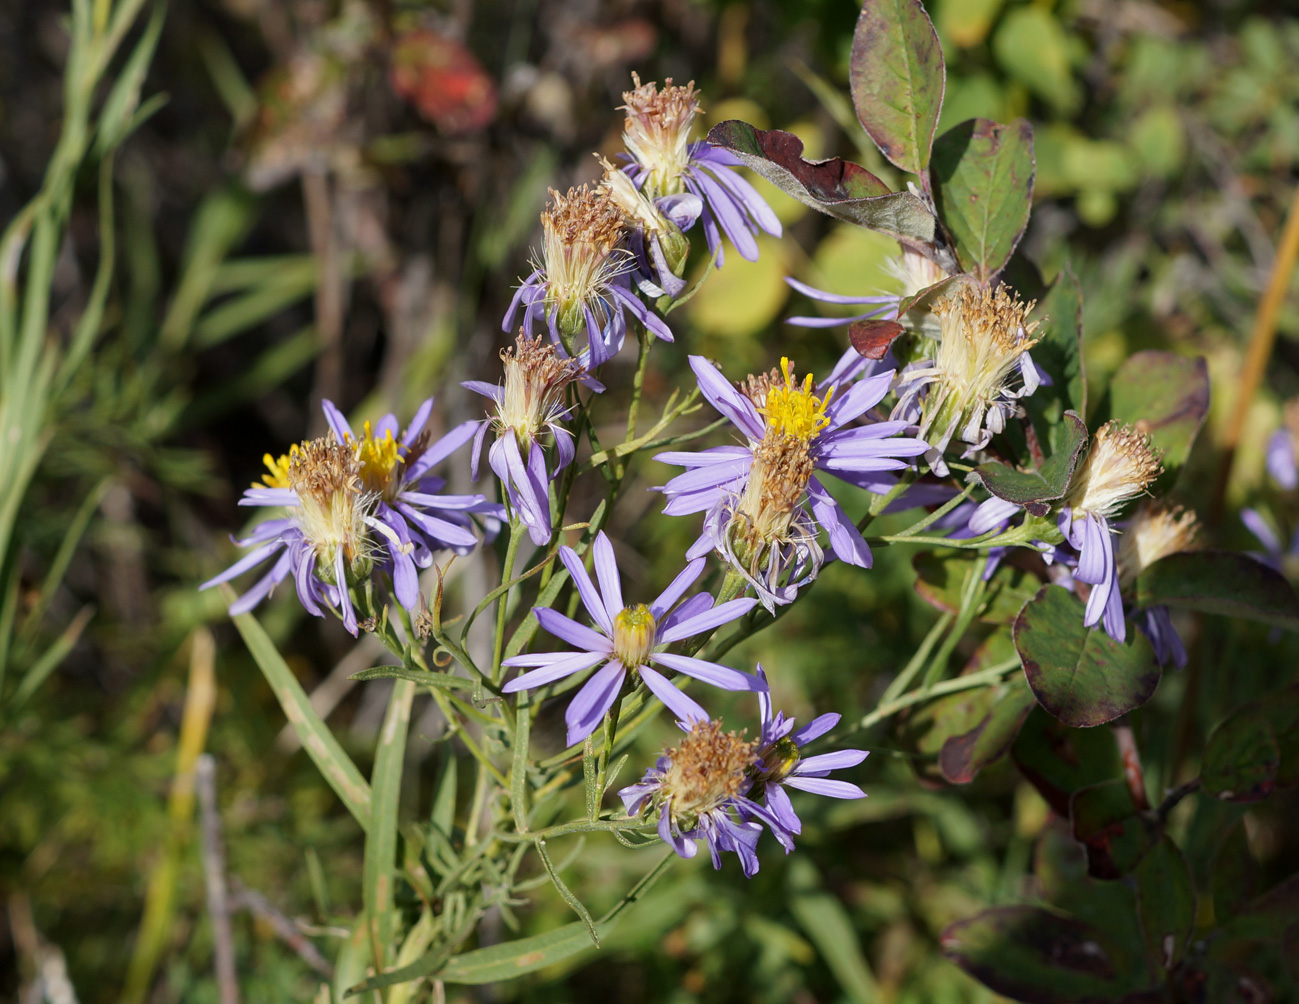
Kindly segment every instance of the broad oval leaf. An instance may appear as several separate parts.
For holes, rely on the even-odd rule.
[[[1117,371],[1110,384],[1110,417],[1150,434],[1154,445],[1160,452],[1165,470],[1164,480],[1171,482],[1186,458],[1207,414],[1210,397],[1210,387],[1206,360],[1202,357],[1190,357],[1160,350],[1146,350],[1131,355]]]
[[[837,158],[812,162],[802,158],[803,142],[795,135],[777,130],[761,130],[739,120],[727,120],[713,127],[707,135],[708,142],[735,155],[742,163],[800,202],[834,217],[881,232],[927,255],[939,254],[933,243],[937,230],[936,219],[921,199],[908,191],[894,193],[870,172],[854,163]]]
[[[1087,441],[1087,429],[1077,413],[1067,412],[1063,416],[1055,452],[1035,471],[1021,471],[999,462],[984,463],[973,472],[991,494],[1022,506],[1033,515],[1044,516],[1050,509],[1050,503],[1064,497],[1077,466],[1079,456]]]
[[[1196,912],[1196,895],[1191,872],[1183,853],[1166,834],[1142,859],[1135,872],[1138,908],[1149,955],[1167,970],[1172,970],[1181,961],[1194,928]]]
[[[1012,758],[1021,772],[1060,817],[1068,819],[1073,795],[1080,789],[1110,779],[1123,770],[1113,737],[1104,729],[1069,729],[1045,711],[1034,710],[1030,713],[1012,749]]]
[[[1160,672],[1151,644],[1142,632],[1131,629],[1124,644],[1112,640],[1103,629],[1083,626],[1084,604],[1074,594],[1060,586],[1044,586],[1016,618],[1013,638],[1024,665],[1025,675],[1038,700],[1047,711],[1072,727],[1093,727],[1112,720],[1147,702],[1158,687]]]
[[[992,908],[949,926],[940,939],[945,957],[995,992],[1016,1000],[1052,1004],[1070,1004],[1087,1001],[1114,1000],[1143,987],[1144,976],[1136,960],[1106,931],[1066,915],[1037,906],[1019,905]]]
[[[1228,801],[1251,802],[1265,798],[1277,787],[1289,787],[1299,783],[1299,686],[1294,686],[1243,705],[1214,730],[1206,745],[1201,770],[1202,781],[1206,792]]]
[[[1157,815],[1139,812],[1126,780],[1112,778],[1077,790],[1070,799],[1069,813],[1074,837],[1083,844],[1087,855],[1088,874],[1098,879],[1115,880],[1133,871],[1163,834]]]
[[[986,285],[1007,264],[1027,225],[1030,213],[1035,169],[1032,126],[1022,118],[1004,126],[985,118],[970,119],[947,131],[935,141],[930,169],[935,201],[941,219],[952,239],[957,257],[964,269]]]
[[[1288,581],[1273,568],[1245,554],[1221,551],[1178,552],[1153,563],[1142,571],[1137,578],[1135,602],[1138,607],[1169,606],[1264,622],[1294,631],[1299,629],[1299,601]]]
[[[1033,694],[1018,676],[1013,676],[995,690],[991,706],[979,722],[969,731],[946,740],[939,754],[939,767],[944,779],[953,784],[964,784],[972,782],[981,769],[999,759],[1010,749],[1035,702]]]
[[[849,69],[850,90],[859,121],[887,159],[901,169],[920,175],[927,167],[945,89],[945,66],[939,39],[920,0],[865,0],[855,29]]]

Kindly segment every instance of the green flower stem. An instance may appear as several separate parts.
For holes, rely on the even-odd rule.
[[[595,792],[590,819],[597,819],[605,789],[608,763],[618,728],[623,702],[621,697],[615,704],[613,710],[606,715],[604,741],[599,757],[596,777]]]
[[[632,396],[628,411],[627,430],[625,441],[629,442],[635,439],[639,408],[642,395],[644,378],[647,368],[649,356],[649,350],[653,339],[648,330],[641,326],[638,331],[639,354],[637,368],[633,377]]]
[[[986,670],[941,682],[927,688],[922,688],[880,705],[853,725],[842,735],[832,735],[824,741],[829,744],[846,739],[850,735],[869,728],[914,705],[930,699],[999,682],[1007,673],[1021,666],[1020,659],[1016,656]]]
[[[509,590],[498,597],[495,624],[491,680],[493,684],[499,685],[501,676],[501,666],[504,643],[505,626],[508,613]],[[509,537],[500,577],[502,584],[508,583],[512,580],[519,544],[523,531],[523,523],[516,517],[511,519]]]
[[[653,828],[654,824],[636,821],[628,816],[616,819],[602,820],[581,819],[526,833],[499,833],[495,836],[503,843],[535,842],[548,840],[567,835],[581,833],[624,831],[645,832]]]
[[[927,663],[930,655],[943,633],[947,631],[955,617],[952,613],[945,612],[936,621],[908,663],[889,685],[881,696],[880,701],[881,705],[887,704],[906,690],[914,678]]]
[[[924,687],[928,688],[935,683],[945,670],[956,645],[966,632],[981,606],[987,585],[978,562],[972,562],[966,573],[966,579],[963,584],[961,596],[961,607],[954,624],[931,661],[924,677]]]

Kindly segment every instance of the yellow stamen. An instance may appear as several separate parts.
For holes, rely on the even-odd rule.
[[[390,495],[396,483],[393,475],[398,465],[404,463],[400,450],[401,445],[394,437],[391,429],[387,430],[383,438],[376,438],[370,421],[364,423],[364,435],[357,441],[348,436],[347,446],[354,448],[356,458],[360,464],[360,478],[367,491]]]
[[[809,373],[800,386],[793,375],[790,360],[782,356],[781,365],[783,383],[770,381],[766,388],[765,399],[756,409],[766,418],[769,431],[782,436],[792,436],[807,444],[831,423],[826,411],[835,391],[832,386],[820,400],[813,393],[814,379]]]
[[[289,468],[299,451],[299,446],[295,444],[290,447],[289,453],[281,455],[277,458],[268,452],[263,458],[264,463],[270,472],[261,476],[266,487],[278,489],[286,489],[290,487]],[[252,488],[261,488],[264,486],[254,482]]]

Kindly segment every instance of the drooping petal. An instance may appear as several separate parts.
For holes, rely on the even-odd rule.
[[[622,686],[627,671],[620,661],[612,660],[592,675],[569,704],[565,714],[565,721],[568,729],[566,740],[568,746],[576,745],[592,733],[611,708]]]

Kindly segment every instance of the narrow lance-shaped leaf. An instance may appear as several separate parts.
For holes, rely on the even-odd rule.
[[[986,284],[1005,266],[1023,234],[1029,218],[1035,170],[1032,127],[1022,118],[1006,126],[982,118],[968,120],[941,135],[934,145],[931,172],[936,208],[953,241],[955,252],[964,269]]]
[[[865,0],[854,34],[849,72],[850,90],[860,122],[886,157],[899,168],[920,175],[928,165],[945,86],[945,66],[939,39],[920,0]]]
[[[371,792],[368,784],[330,730],[313,709],[307,696],[270,638],[252,614],[238,614],[232,619],[265,677],[305,750],[362,828],[368,830],[371,822]],[[227,585],[221,591],[227,602],[233,602],[235,595]]]
[[[838,158],[818,161],[804,160],[802,140],[790,133],[774,130],[761,130],[738,120],[727,120],[710,129],[707,142],[732,153],[747,166],[798,201],[836,218],[875,230],[936,259],[946,255],[938,264],[955,264],[949,252],[934,245],[937,227],[935,218],[922,200],[909,191],[894,193],[864,167]]]

